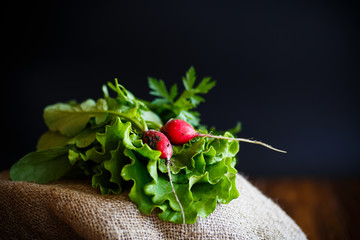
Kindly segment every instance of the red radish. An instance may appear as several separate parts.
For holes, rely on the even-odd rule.
[[[176,201],[177,201],[180,207],[181,212],[183,221],[183,224],[185,224],[185,216],[182,205],[176,193],[172,180],[170,168],[170,160],[172,156],[173,152],[172,146],[168,138],[162,133],[158,131],[154,130],[149,130],[143,133],[143,142],[149,145],[149,147],[155,150],[157,150],[161,152],[160,159],[166,159],[166,164],[169,178],[173,193],[174,193]]]
[[[163,132],[168,138],[172,144],[177,145],[182,145],[197,137],[205,137],[221,139],[240,141],[245,142],[262,145],[268,148],[279,152],[286,153],[286,151],[280,150],[273,147],[269,145],[259,141],[246,139],[244,138],[232,138],[221,136],[216,136],[209,134],[203,134],[197,133],[193,127],[189,124],[183,120],[179,119],[171,119],[161,128],[161,132]]]
[[[170,119],[163,127],[162,125],[161,132],[163,133],[167,136],[171,143],[175,145],[182,145],[188,142],[194,138],[198,136],[195,130],[191,125],[184,121],[180,119]]]
[[[157,150],[161,152],[160,158],[163,159],[170,159],[172,156],[173,151],[172,146],[168,138],[162,133],[158,131],[153,130],[149,130],[143,133],[143,142],[148,144],[151,149]]]

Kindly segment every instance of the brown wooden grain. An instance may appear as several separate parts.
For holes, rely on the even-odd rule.
[[[309,240],[356,239],[360,239],[360,206],[360,179],[347,179],[347,180],[303,178],[287,178],[275,179],[258,178],[249,180],[262,191],[266,195],[271,198],[281,206],[294,220],[302,228]]]

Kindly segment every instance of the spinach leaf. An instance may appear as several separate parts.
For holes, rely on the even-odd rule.
[[[69,137],[75,136],[77,134],[86,127],[90,119],[94,117],[96,124],[102,124],[106,119],[108,114],[106,101],[103,99],[99,99],[96,103],[93,99],[89,99],[76,106],[72,104],[59,103],[49,106],[44,109],[44,119],[46,124],[50,130],[54,131],[58,131],[62,134]]]
[[[72,167],[68,159],[68,147],[57,147],[44,150],[40,150],[27,154],[11,167],[10,172],[10,176],[12,180],[17,181],[25,181],[41,183],[48,183],[59,179],[65,175]]]

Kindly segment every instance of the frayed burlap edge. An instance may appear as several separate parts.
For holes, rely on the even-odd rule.
[[[252,185],[241,175],[237,175],[236,183],[240,196],[226,205],[219,204],[214,212],[205,219],[198,218],[197,223],[185,226],[162,221],[154,214],[149,216],[141,214],[134,203],[129,200],[127,191],[119,195],[103,196],[96,190],[91,187],[91,182],[76,180],[64,180],[48,184],[39,184],[24,182],[14,182],[10,180],[8,171],[0,172],[0,239],[140,239],[277,239],[306,239],[305,235],[292,219],[277,205]]]

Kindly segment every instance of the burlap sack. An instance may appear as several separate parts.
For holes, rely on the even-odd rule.
[[[155,214],[150,216],[142,215],[138,210],[135,204],[131,202],[127,196],[127,192],[117,196],[101,196],[98,191],[93,189],[88,181],[76,181],[64,180],[45,185],[23,182],[12,182],[9,178],[9,172],[1,172],[0,177],[0,239],[7,239],[133,239],[277,239],[306,239],[304,234],[291,218],[272,201],[266,197],[240,175],[237,176],[237,187],[241,196],[226,205],[218,205],[217,209],[206,219],[199,218],[196,224],[186,226],[162,221]]]

